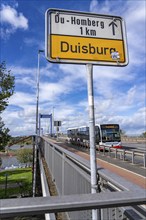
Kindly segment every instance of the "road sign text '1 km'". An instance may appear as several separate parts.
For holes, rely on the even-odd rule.
[[[98,65],[124,66],[128,64],[128,53],[127,48],[126,37],[125,24],[122,18],[117,16],[101,15],[89,13],[78,12],[72,11],[68,11],[57,9],[50,9],[46,11],[46,57],[50,62],[65,63],[78,63],[82,64],[90,63]],[[112,55],[114,54],[118,54],[118,56]]]

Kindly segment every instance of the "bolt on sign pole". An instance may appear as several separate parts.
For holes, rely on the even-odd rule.
[[[93,65],[91,64],[86,64],[87,70],[87,76],[88,92],[88,96],[89,114],[89,124],[90,148],[90,159],[91,177],[91,193],[97,193],[97,172],[96,155],[95,137],[95,125],[94,108],[94,101],[93,84]],[[98,210],[92,210],[92,219],[95,220],[100,220],[100,214]]]

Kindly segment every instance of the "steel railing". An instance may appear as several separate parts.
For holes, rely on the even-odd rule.
[[[57,189],[59,195],[66,195],[77,194],[90,193],[90,165],[88,161],[73,153],[68,151],[57,145],[51,142],[44,138],[43,143],[41,148],[43,152],[44,156],[52,175],[52,180],[55,182]],[[144,192],[141,188],[112,173],[108,171],[98,167],[97,167],[99,179],[99,186],[102,192],[99,194],[107,193],[110,191],[133,191],[137,193],[142,190]],[[119,220],[125,218],[122,216],[129,216],[134,215],[130,213],[137,213],[136,209],[132,208],[130,210],[123,207],[118,209],[113,208],[109,208],[102,210],[102,219],[109,219],[111,220],[115,218]],[[77,212],[73,214],[69,213],[70,219],[87,219],[85,218],[91,219],[91,212]],[[129,217],[128,219],[133,219]]]
[[[131,151],[129,150],[113,148],[108,148],[108,150],[106,153],[106,149],[107,149],[104,145],[99,147],[98,152],[99,154],[106,155],[112,158],[119,159],[124,161],[128,161],[132,163],[133,164],[142,165],[145,169],[146,167],[146,153],[141,152],[136,150]]]
[[[58,192],[58,196],[49,197],[48,187],[43,165],[41,157],[40,158],[40,166],[42,185],[44,197],[29,198],[9,199],[0,200],[0,211],[1,217],[6,217],[23,215],[23,216],[27,215],[62,212],[68,212],[67,216],[69,220],[88,219],[92,219],[91,213],[91,209],[96,209],[100,210],[100,220],[112,220],[116,219],[121,220],[130,220],[145,219],[146,214],[144,205],[146,202],[145,190],[119,176],[97,166],[99,185],[101,192],[96,194],[90,194],[90,165],[88,161],[77,155],[64,149],[58,145],[51,142],[46,139],[41,139],[40,144],[41,154],[45,160],[52,175],[52,180],[55,184]]]

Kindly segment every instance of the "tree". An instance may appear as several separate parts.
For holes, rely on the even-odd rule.
[[[2,62],[0,65],[0,114],[8,105],[8,99],[13,95],[14,91],[14,81],[15,79],[13,75],[12,77],[11,70],[9,70],[7,71],[5,62]]]
[[[0,156],[0,168],[2,164],[2,160]]]
[[[15,79],[13,75],[11,74],[11,70],[7,70],[6,68],[6,64],[7,63],[3,62],[1,63],[0,64],[0,114],[5,110],[8,105],[8,99],[13,95],[15,86],[14,83]],[[4,121],[3,123],[1,116],[0,118],[0,150],[4,149],[4,148],[7,144],[10,138],[9,131],[9,129],[5,127]]]
[[[143,132],[141,136],[145,138],[146,138],[146,132]]]
[[[120,133],[123,137],[124,135],[125,137],[126,133],[124,130],[120,129]]]
[[[33,150],[28,148],[22,148],[24,149],[19,149],[17,152],[17,160],[21,161],[19,162],[22,163],[27,163],[25,164],[30,163],[32,163],[33,159]]]
[[[3,150],[4,148],[7,144],[11,137],[9,134],[10,129],[9,131],[9,129],[4,127],[5,126],[3,122],[1,116],[0,118],[0,150]]]

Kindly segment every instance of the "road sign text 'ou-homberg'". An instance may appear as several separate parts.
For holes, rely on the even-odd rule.
[[[96,14],[79,12],[72,11],[68,11],[57,9],[50,9],[46,11],[46,57],[49,61],[53,62],[62,63],[76,63],[85,64],[90,63],[98,65],[103,65],[124,66],[128,64],[128,56],[126,38],[125,24],[122,18],[117,16],[100,15]]]

